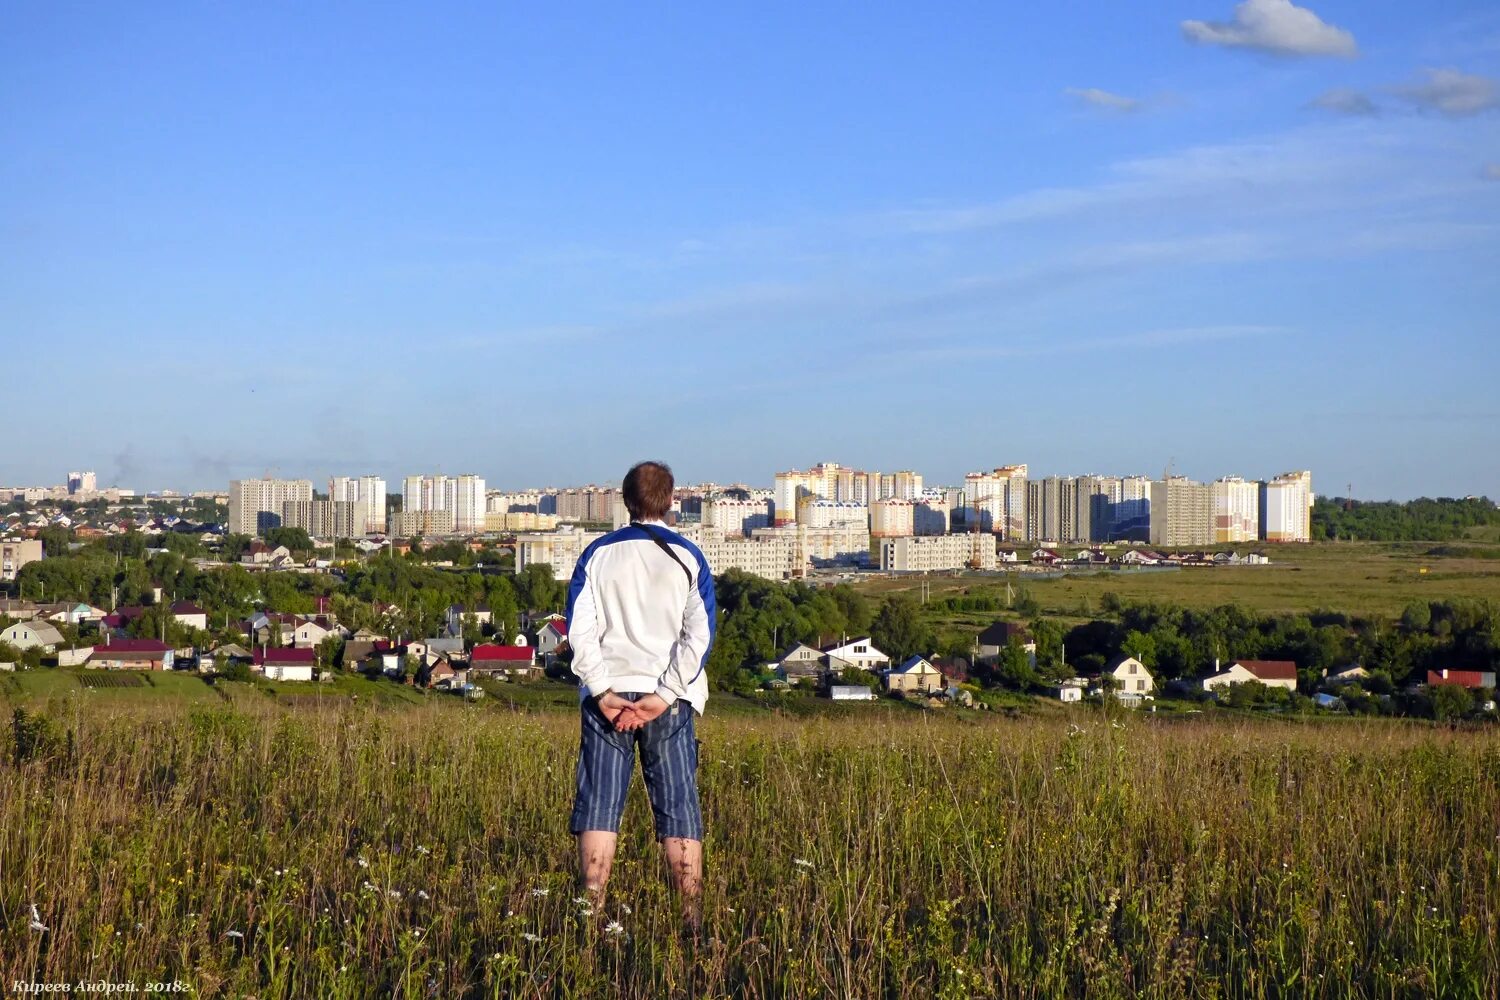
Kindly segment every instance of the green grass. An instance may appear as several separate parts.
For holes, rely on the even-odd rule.
[[[706,943],[693,953],[679,939],[641,788],[633,789],[606,910],[589,916],[572,899],[572,845],[566,827],[578,733],[570,712],[471,711],[448,700],[378,710],[366,699],[290,709],[250,686],[230,704],[86,702],[26,737],[36,752],[0,775],[0,977],[14,980],[185,980],[198,996],[795,997],[1286,997],[1488,997],[1500,992],[1500,846],[1494,823],[1500,812],[1500,733],[1359,720],[1326,723],[1212,716],[1160,718],[1069,709],[1011,720],[998,713],[919,713],[899,705],[832,718],[710,714],[700,728],[707,837]],[[33,902],[49,931],[27,929]]]
[[[1232,602],[1260,612],[1294,612],[1330,608],[1395,617],[1412,601],[1470,597],[1500,601],[1500,567],[1483,546],[1466,553],[1462,544],[1450,543],[1442,554],[1431,555],[1432,543],[1330,543],[1265,548],[1274,562],[1269,566],[1191,568],[1172,571],[1083,573],[1056,578],[1040,578],[1021,573],[1011,574],[1013,587],[1024,586],[1047,614],[1078,618],[1098,611],[1105,593],[1112,592],[1125,601],[1153,601],[1190,606],[1214,606]],[[1004,599],[1005,580],[970,575],[927,578],[932,599],[968,592],[997,592]],[[861,587],[876,597],[898,592],[920,596],[922,580],[914,578],[884,578],[864,582]],[[991,614],[955,616],[951,624],[983,624],[995,617]]]

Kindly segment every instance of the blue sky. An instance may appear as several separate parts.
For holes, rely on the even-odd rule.
[[[1318,491],[1374,498],[1500,492],[1500,12],[1490,3],[1175,0],[1144,5],[1100,1],[1065,5],[689,5],[697,10],[478,5],[11,5],[0,33],[0,332],[12,370],[3,406],[10,442],[0,482],[58,482],[70,467],[137,489],[223,487],[232,476],[474,471],[502,486],[614,480],[637,457],[665,457],[681,479],[768,482],[775,471],[824,459],[954,481],[971,469],[1026,461],[1035,473],[1159,473],[1167,463],[1196,478],[1313,468]]]

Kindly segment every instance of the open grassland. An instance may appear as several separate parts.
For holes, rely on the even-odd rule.
[[[10,727],[0,778],[0,970],[3,981],[184,980],[201,996],[315,997],[413,996],[1490,997],[1500,992],[1500,785],[1500,735],[1385,722],[1318,725],[1243,720],[1173,721],[1089,713],[979,722],[901,712],[834,719],[708,718],[700,730],[709,870],[705,942],[692,949],[678,935],[639,786],[633,790],[615,882],[603,913],[575,903],[566,820],[578,728],[569,713],[522,714],[439,703],[397,711],[349,701],[290,709],[267,698],[102,705],[83,693],[54,703],[51,722]],[[32,903],[46,931],[30,929]]]
[[[1334,608],[1352,613],[1396,617],[1409,603],[1470,597],[1500,601],[1500,560],[1485,557],[1486,548],[1461,544],[1411,543],[1329,543],[1268,548],[1272,566],[1200,567],[1171,570],[1115,570],[1046,576],[1017,572],[1009,576],[1013,588],[1024,588],[1046,614],[1079,618],[1098,611],[1106,593],[1114,593],[1126,602],[1159,602],[1204,608],[1231,603],[1259,612],[1295,612]],[[987,592],[1004,596],[1005,577],[992,575],[968,575],[960,577],[927,577],[929,598]],[[860,584],[867,593],[880,596],[901,592],[920,597],[922,578],[880,578]]]

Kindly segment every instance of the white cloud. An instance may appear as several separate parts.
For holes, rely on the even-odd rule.
[[[1474,114],[1500,106],[1500,87],[1493,79],[1452,69],[1426,69],[1425,81],[1394,88],[1398,95],[1418,106],[1452,116],[1460,116]]]
[[[1193,42],[1254,49],[1279,55],[1352,57],[1358,53],[1353,35],[1347,30],[1328,24],[1309,9],[1296,6],[1288,0],[1244,0],[1236,6],[1232,20],[1227,22],[1183,21],[1181,27],[1185,36]]]
[[[1142,110],[1143,102],[1138,99],[1113,93],[1097,88],[1066,88],[1064,93],[1082,105],[1101,111],[1119,114],[1127,114]]]
[[[1378,109],[1370,98],[1360,91],[1348,88],[1334,88],[1320,95],[1309,103],[1309,107],[1344,115],[1365,116],[1378,114]]]

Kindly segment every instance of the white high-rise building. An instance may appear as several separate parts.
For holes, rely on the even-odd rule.
[[[744,500],[728,497],[718,497],[701,501],[701,523],[706,534],[740,535],[748,537],[753,529],[771,526],[770,505],[766,500]]]
[[[1214,542],[1219,543],[1230,543],[1256,540],[1259,536],[1259,518],[1260,484],[1234,476],[1217,479],[1211,484],[1214,526]]]
[[[1210,485],[1195,482],[1179,476],[1151,483],[1149,542],[1154,545],[1177,547],[1211,545],[1214,537],[1212,496]]]
[[[305,529],[311,537],[321,539],[356,538],[366,534],[365,507],[360,501],[334,500],[310,500],[306,501],[288,501],[282,505],[282,522],[285,527]]]
[[[485,479],[472,474],[462,474],[450,481],[452,490],[452,503],[447,509],[454,511],[455,521],[455,530],[460,534],[481,532],[484,528],[484,517],[486,506]]]
[[[998,467],[992,472],[986,473],[976,472],[965,475],[964,502],[967,526],[999,535],[1006,540],[1017,540],[1024,537],[1027,529],[1027,465]]]
[[[330,478],[328,486],[329,500],[357,503],[362,509],[366,533],[384,533],[387,524],[386,509],[387,503],[385,479],[377,476],[367,475],[358,477],[339,476]]]
[[[998,568],[998,553],[994,536],[986,532],[932,536],[906,536],[877,539],[876,549],[880,570],[887,572],[935,572],[967,569],[992,570]]]
[[[265,478],[230,481],[228,531],[236,534],[259,535],[272,528],[281,526],[284,504],[291,501],[311,501],[313,493],[311,480],[284,480]]]
[[[1305,470],[1281,474],[1260,486],[1260,525],[1263,539],[1272,542],[1307,542],[1311,540],[1311,511],[1314,499],[1310,471]]]
[[[67,475],[67,491],[68,495],[89,494],[97,492],[97,478],[95,472],[91,471],[80,472],[70,471]]]

